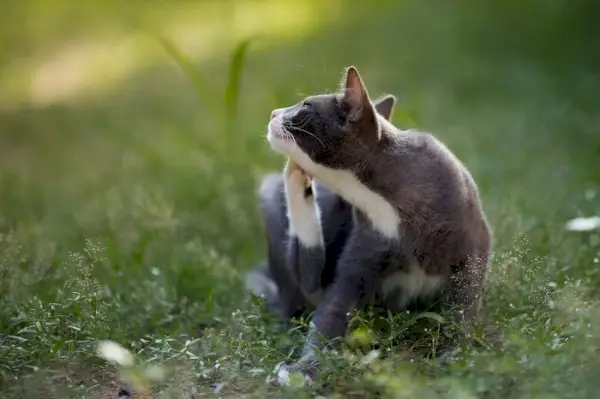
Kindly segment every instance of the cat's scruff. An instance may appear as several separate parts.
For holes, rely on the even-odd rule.
[[[315,360],[311,347],[318,344],[318,338],[334,339],[345,335],[348,313],[368,301],[375,300],[394,310],[401,310],[416,299],[439,298],[454,312],[456,322],[469,324],[477,316],[491,251],[492,234],[481,205],[476,184],[465,166],[439,141],[430,134],[397,129],[376,109],[356,68],[350,67],[346,70],[342,89],[337,93],[312,96],[293,106],[272,111],[267,137],[273,149],[290,159],[283,179],[290,239],[297,243],[288,248],[287,260],[294,259],[298,270],[292,278],[307,297],[316,294],[325,287],[322,297],[317,297],[312,327],[302,358],[294,367],[301,367]],[[327,259],[323,231],[328,229],[327,218],[306,189],[306,173],[341,198],[351,207],[352,219],[345,227],[343,243],[336,260]],[[324,285],[322,273],[332,273]],[[325,267],[327,262],[335,262],[334,270]],[[313,193],[319,197],[319,189]]]

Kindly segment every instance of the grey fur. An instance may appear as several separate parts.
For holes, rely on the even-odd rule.
[[[279,144],[290,134],[295,144],[309,158],[296,158],[300,166],[320,181],[326,180],[323,170],[348,172],[373,193],[384,199],[380,204],[391,206],[397,219],[398,237],[384,236],[354,198],[343,198],[351,204],[352,222],[347,224],[349,236],[335,254],[337,261],[328,258],[325,270],[334,269],[335,277],[326,284],[325,294],[313,315],[313,328],[304,349],[304,356],[291,368],[304,368],[315,361],[312,348],[319,345],[318,336],[330,340],[338,339],[346,333],[348,313],[369,301],[378,300],[395,310],[391,298],[415,300],[430,296],[442,299],[448,310],[452,311],[456,322],[468,327],[478,314],[492,246],[492,234],[480,202],[477,186],[467,168],[440,142],[429,133],[401,131],[377,114],[357,69],[351,67],[346,70],[344,87],[339,93],[310,96],[301,103],[277,111],[282,131],[270,135],[271,144],[286,156],[297,157],[297,153]],[[442,282],[433,291],[407,285],[409,280],[398,280],[400,289],[384,290],[385,285],[401,272],[419,274],[424,278]],[[274,250],[274,231],[267,227],[270,243],[269,261],[286,263],[284,257]],[[273,275],[281,295],[285,286]],[[279,210],[278,225],[285,219],[285,211]],[[285,230],[279,226],[278,240],[285,236]],[[323,227],[327,231],[327,215],[324,211]],[[284,266],[270,269],[286,270]],[[267,219],[267,224],[275,224]]]

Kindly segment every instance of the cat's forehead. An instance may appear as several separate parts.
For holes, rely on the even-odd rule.
[[[335,107],[339,101],[340,95],[336,93],[326,93],[324,94],[320,94],[308,96],[305,100],[319,107]]]
[[[330,101],[338,98],[338,94],[336,93],[323,93],[321,94],[311,95],[307,97],[307,100],[309,100],[317,102],[330,102]]]

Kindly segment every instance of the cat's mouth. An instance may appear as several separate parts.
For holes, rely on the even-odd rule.
[[[292,135],[284,128],[283,123],[280,117],[275,117],[269,122],[268,127],[267,138],[273,149],[278,152],[284,155],[290,156],[296,149],[297,145]]]
[[[281,116],[276,116],[268,123],[268,129],[267,138],[272,148],[277,152],[287,157],[295,160],[302,168],[316,176],[316,172],[318,169],[314,163],[298,144],[295,138],[287,129]]]

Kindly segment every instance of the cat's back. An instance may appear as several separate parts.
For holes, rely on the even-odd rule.
[[[449,148],[431,133],[412,130],[405,131],[394,129],[387,132],[382,139],[382,148],[376,162],[377,173],[370,177],[376,190],[382,192],[399,210],[403,219],[422,220],[426,218],[430,221],[437,219],[436,223],[456,226],[464,223],[467,218],[471,220],[483,217],[476,183],[468,169]]]
[[[451,197],[467,195],[467,186],[475,182],[465,180],[467,169],[462,163],[443,143],[430,133],[411,130],[407,131],[396,131],[388,134],[383,138],[381,156],[377,161],[377,169],[381,178],[380,185],[398,189],[404,186],[403,192],[408,191],[419,192],[420,199],[425,201],[441,196]]]
[[[400,156],[399,159],[405,163],[418,165],[430,172],[437,172],[441,173],[445,172],[452,173],[452,176],[458,177],[465,171],[469,172],[462,162],[444,143],[431,133],[422,131],[410,130],[405,131],[396,129],[394,132],[388,135],[390,143],[386,152],[393,156]]]

